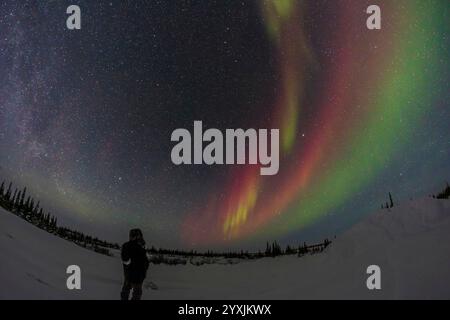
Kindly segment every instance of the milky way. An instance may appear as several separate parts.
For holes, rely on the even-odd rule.
[[[395,1],[382,3],[382,30],[371,31],[366,28],[366,8],[374,1],[282,1],[76,1],[82,12],[82,30],[69,31],[66,27],[66,9],[74,1],[3,1],[0,7],[0,177],[25,187],[64,223],[115,240],[125,239],[128,227],[144,228],[148,241],[158,246],[198,247],[262,247],[266,239],[293,242],[332,237],[380,206],[390,191],[399,202],[434,192],[450,178],[450,126],[448,54],[449,50],[448,27],[449,6],[443,1]],[[260,177],[258,166],[174,166],[170,158],[172,130],[191,127],[195,120],[201,120],[207,128],[279,128],[281,138],[280,173],[273,177]]]

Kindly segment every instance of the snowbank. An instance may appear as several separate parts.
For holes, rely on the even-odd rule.
[[[315,298],[336,299],[377,299],[450,298],[450,201],[427,198],[409,202],[394,208],[377,212],[336,239],[324,253],[300,258],[294,257],[268,258],[228,265],[210,264],[195,266],[190,264],[173,266],[158,265],[150,267],[149,279],[159,285],[159,290],[145,290],[143,298],[150,299],[311,299]],[[118,258],[104,256],[82,248],[43,231],[0,208],[0,299],[118,299],[122,278],[121,264]],[[82,272],[82,290],[70,292],[66,287],[66,267],[73,264],[80,265]],[[380,265],[382,289],[378,291],[369,291],[366,286],[366,268],[373,264]]]

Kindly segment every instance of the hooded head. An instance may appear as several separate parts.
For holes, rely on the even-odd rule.
[[[144,240],[142,231],[139,229],[131,229],[129,233],[129,240],[132,241],[136,241],[142,245],[145,245],[145,241]]]

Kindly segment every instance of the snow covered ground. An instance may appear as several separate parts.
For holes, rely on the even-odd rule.
[[[300,258],[293,256],[257,260],[228,265],[205,265],[197,267],[190,264],[184,266],[150,265],[149,279],[159,285],[159,290],[145,290],[143,298],[148,299],[312,299],[316,298],[335,299],[377,299],[450,298],[450,201],[426,198],[405,203],[392,209],[379,211],[338,237],[324,253]],[[119,258],[104,256],[77,246],[41,230],[0,208],[0,299],[118,299],[123,275]],[[81,291],[69,291],[66,287],[66,267],[73,264],[80,265],[82,272]],[[366,286],[366,267],[374,264],[381,266],[381,290],[369,291]]]

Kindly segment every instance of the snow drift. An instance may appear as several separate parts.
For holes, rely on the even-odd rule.
[[[158,290],[145,289],[143,299],[382,299],[450,299],[450,201],[427,198],[408,202],[391,209],[385,209],[375,213],[340,236],[322,254],[308,255],[300,258],[293,256],[255,260],[226,265],[219,264],[196,266],[191,264],[172,266],[162,265],[150,266],[148,278],[159,286]],[[116,257],[108,257],[82,248],[39,229],[0,208],[0,299],[118,299],[121,287],[122,273],[120,260]],[[66,267],[74,264],[80,266],[82,271],[81,291],[69,291],[66,287]],[[366,288],[367,267],[374,264],[380,266],[382,289],[371,291]]]

